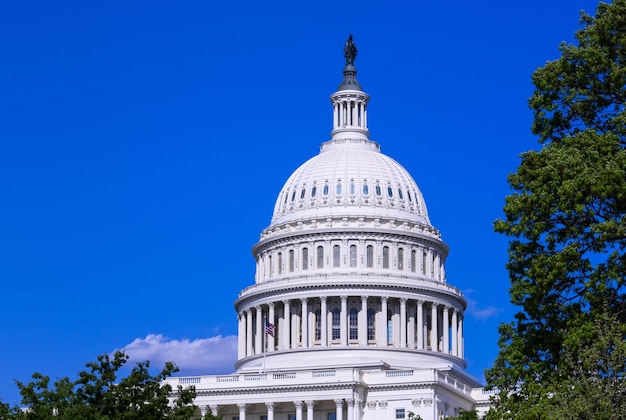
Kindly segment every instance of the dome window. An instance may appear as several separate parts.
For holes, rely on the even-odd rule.
[[[390,266],[389,259],[390,261],[389,254],[389,248],[388,246],[384,246],[383,249],[383,267],[384,269],[388,269]]]
[[[407,190],[407,195],[409,202],[412,202],[412,199],[411,194],[409,190]]]
[[[301,190],[300,199],[304,199],[306,192],[306,188],[304,188]]]
[[[340,181],[338,183],[337,181],[336,188],[336,195],[341,195],[342,193],[342,185]]]
[[[393,190],[391,186],[388,186],[387,190],[388,196],[388,197],[392,198],[393,196]]]
[[[315,186],[313,186],[311,190],[311,196],[313,199],[316,195],[317,187]]]
[[[401,189],[399,187],[398,191],[398,195],[401,200],[403,199],[403,193]]]
[[[302,251],[302,259],[301,266],[303,270],[307,270],[308,268],[308,248],[303,248]]]
[[[329,194],[329,188],[328,184],[325,184],[323,188],[323,195],[326,196]]]
[[[377,196],[381,196],[382,194],[380,185],[377,184],[375,187],[375,192]]]
[[[292,203],[295,199],[296,193],[295,189],[292,193],[291,199]]]
[[[367,184],[366,182],[363,186],[363,195],[368,195],[369,193],[369,189]]]
[[[356,191],[356,188],[354,182],[351,182],[349,186],[349,194],[351,195],[355,195]]]

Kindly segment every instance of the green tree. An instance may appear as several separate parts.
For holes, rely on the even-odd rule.
[[[184,419],[200,418],[197,409],[193,404],[195,388],[183,389],[179,386],[175,393],[170,385],[163,385],[163,380],[179,370],[173,363],[167,362],[162,370],[156,375],[151,375],[149,371],[150,364],[148,361],[137,363],[127,377],[118,380],[118,370],[128,361],[128,356],[118,351],[111,357],[106,354],[99,356],[97,361],[86,364],[88,370],[80,372],[77,380],[73,381],[66,377],[58,380],[51,385],[49,377],[36,373],[32,375],[33,381],[27,384],[17,381],[23,405],[28,409],[22,410],[0,404],[0,419],[31,420],[54,420],[73,419],[108,420],[161,419],[165,418]]]
[[[487,384],[500,389],[491,418],[626,418],[626,284],[626,112],[626,0],[614,0],[611,4],[599,3],[595,17],[581,13],[581,27],[576,33],[576,45],[563,43],[560,47],[561,57],[536,70],[532,78],[536,89],[529,102],[534,114],[532,132],[540,137],[541,150],[522,153],[520,167],[508,177],[513,193],[505,199],[504,219],[495,221],[495,230],[509,237],[509,270],[511,302],[521,308],[512,322],[500,326],[500,351],[493,367],[486,372]]]

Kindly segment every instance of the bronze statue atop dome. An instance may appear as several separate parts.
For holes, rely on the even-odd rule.
[[[356,58],[357,53],[357,49],[353,41],[353,36],[354,35],[350,34],[348,39],[345,43],[344,50],[344,55],[346,62],[346,64],[354,64],[354,62]]]

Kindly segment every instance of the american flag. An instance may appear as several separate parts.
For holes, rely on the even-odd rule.
[[[266,319],[265,322],[265,332],[273,337],[274,337],[275,331],[275,325],[271,323]]]

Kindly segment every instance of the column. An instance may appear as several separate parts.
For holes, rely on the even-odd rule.
[[[347,420],[354,420],[354,412],[355,400],[352,398],[346,400],[347,408]]]
[[[215,404],[211,404],[209,407],[212,415],[216,417],[218,416],[219,412],[219,405]]]
[[[416,318],[416,311],[411,311],[411,307],[407,305],[407,313],[408,317],[407,326],[407,346],[413,350],[416,346],[416,339],[415,334],[416,328],[415,324]]]
[[[431,351],[438,351],[438,347],[437,316],[438,318],[437,309],[437,304],[433,302],[431,305],[432,310],[431,315]]]
[[[308,303],[308,298],[301,298],[301,309],[302,315],[301,319],[302,343],[302,347],[305,348],[309,347],[309,326]]]
[[[283,341],[284,349],[290,349],[290,340],[291,326],[290,321],[291,317],[290,308],[290,300],[283,300],[284,307],[283,322]]]
[[[336,405],[336,420],[343,420],[343,400],[341,399],[335,399],[334,401]]]
[[[246,329],[245,312],[240,312],[238,319],[238,359],[243,359],[246,355]]]
[[[264,331],[262,323],[263,318],[262,315],[262,309],[260,305],[255,307],[256,311],[256,324],[255,347],[255,354],[259,354],[263,353],[262,342]]]
[[[304,403],[302,402],[304,401],[294,401],[294,404],[296,408],[296,420],[303,420],[302,417],[303,411],[302,411]]]
[[[247,403],[238,403],[237,405],[239,409],[239,420],[245,420],[246,416]]]
[[[457,318],[458,310],[454,308],[452,315],[452,329],[451,333],[452,339],[452,355],[457,356],[458,356],[458,316]]]
[[[387,419],[387,413],[388,401],[378,401],[379,413],[377,417],[382,420],[383,419]]]
[[[252,313],[250,308],[246,312],[246,355],[250,357],[253,353],[252,352],[252,317]]]
[[[266,402],[267,412],[267,419],[270,420],[274,420],[274,411],[275,403],[273,402]]]
[[[418,299],[417,304],[417,348],[421,350],[424,349],[424,334],[423,311],[423,301]]]
[[[449,336],[450,332],[449,323],[449,306],[443,306],[443,326],[442,330],[443,338],[443,342],[442,351],[447,354],[451,353],[450,352],[449,347]]]
[[[359,329],[358,333],[360,346],[366,347],[368,343],[368,339],[367,335],[368,331],[367,320],[367,308],[368,296],[361,296],[362,306],[360,315],[359,320]]]
[[[340,341],[342,346],[347,346],[347,296],[341,296],[341,303],[340,326]]]
[[[464,342],[463,321],[463,317],[462,314],[459,318],[458,339],[458,356],[462,358],[464,358]]]
[[[387,322],[388,311],[387,304],[387,299],[389,299],[385,296],[381,298],[381,313],[380,326],[378,334],[379,345],[385,347],[388,345],[387,340],[388,336],[387,327],[388,329]]]
[[[275,311],[274,302],[270,302],[268,305],[269,309],[268,317],[267,321],[272,324],[275,325]],[[274,334],[270,335],[268,334],[266,335],[268,340],[268,346],[267,351],[272,353],[275,349],[275,333],[276,329],[274,329]]]
[[[327,347],[328,343],[328,330],[327,326],[328,322],[327,304],[327,296],[320,296],[321,306],[320,314],[321,318],[321,347]]]
[[[313,408],[314,410],[315,401],[308,400],[307,402],[306,400],[307,412],[307,420],[312,420],[314,419],[314,415]]]
[[[401,298],[400,301],[400,343],[399,347],[406,348],[407,336],[407,331],[406,308],[406,304],[407,298]]]

